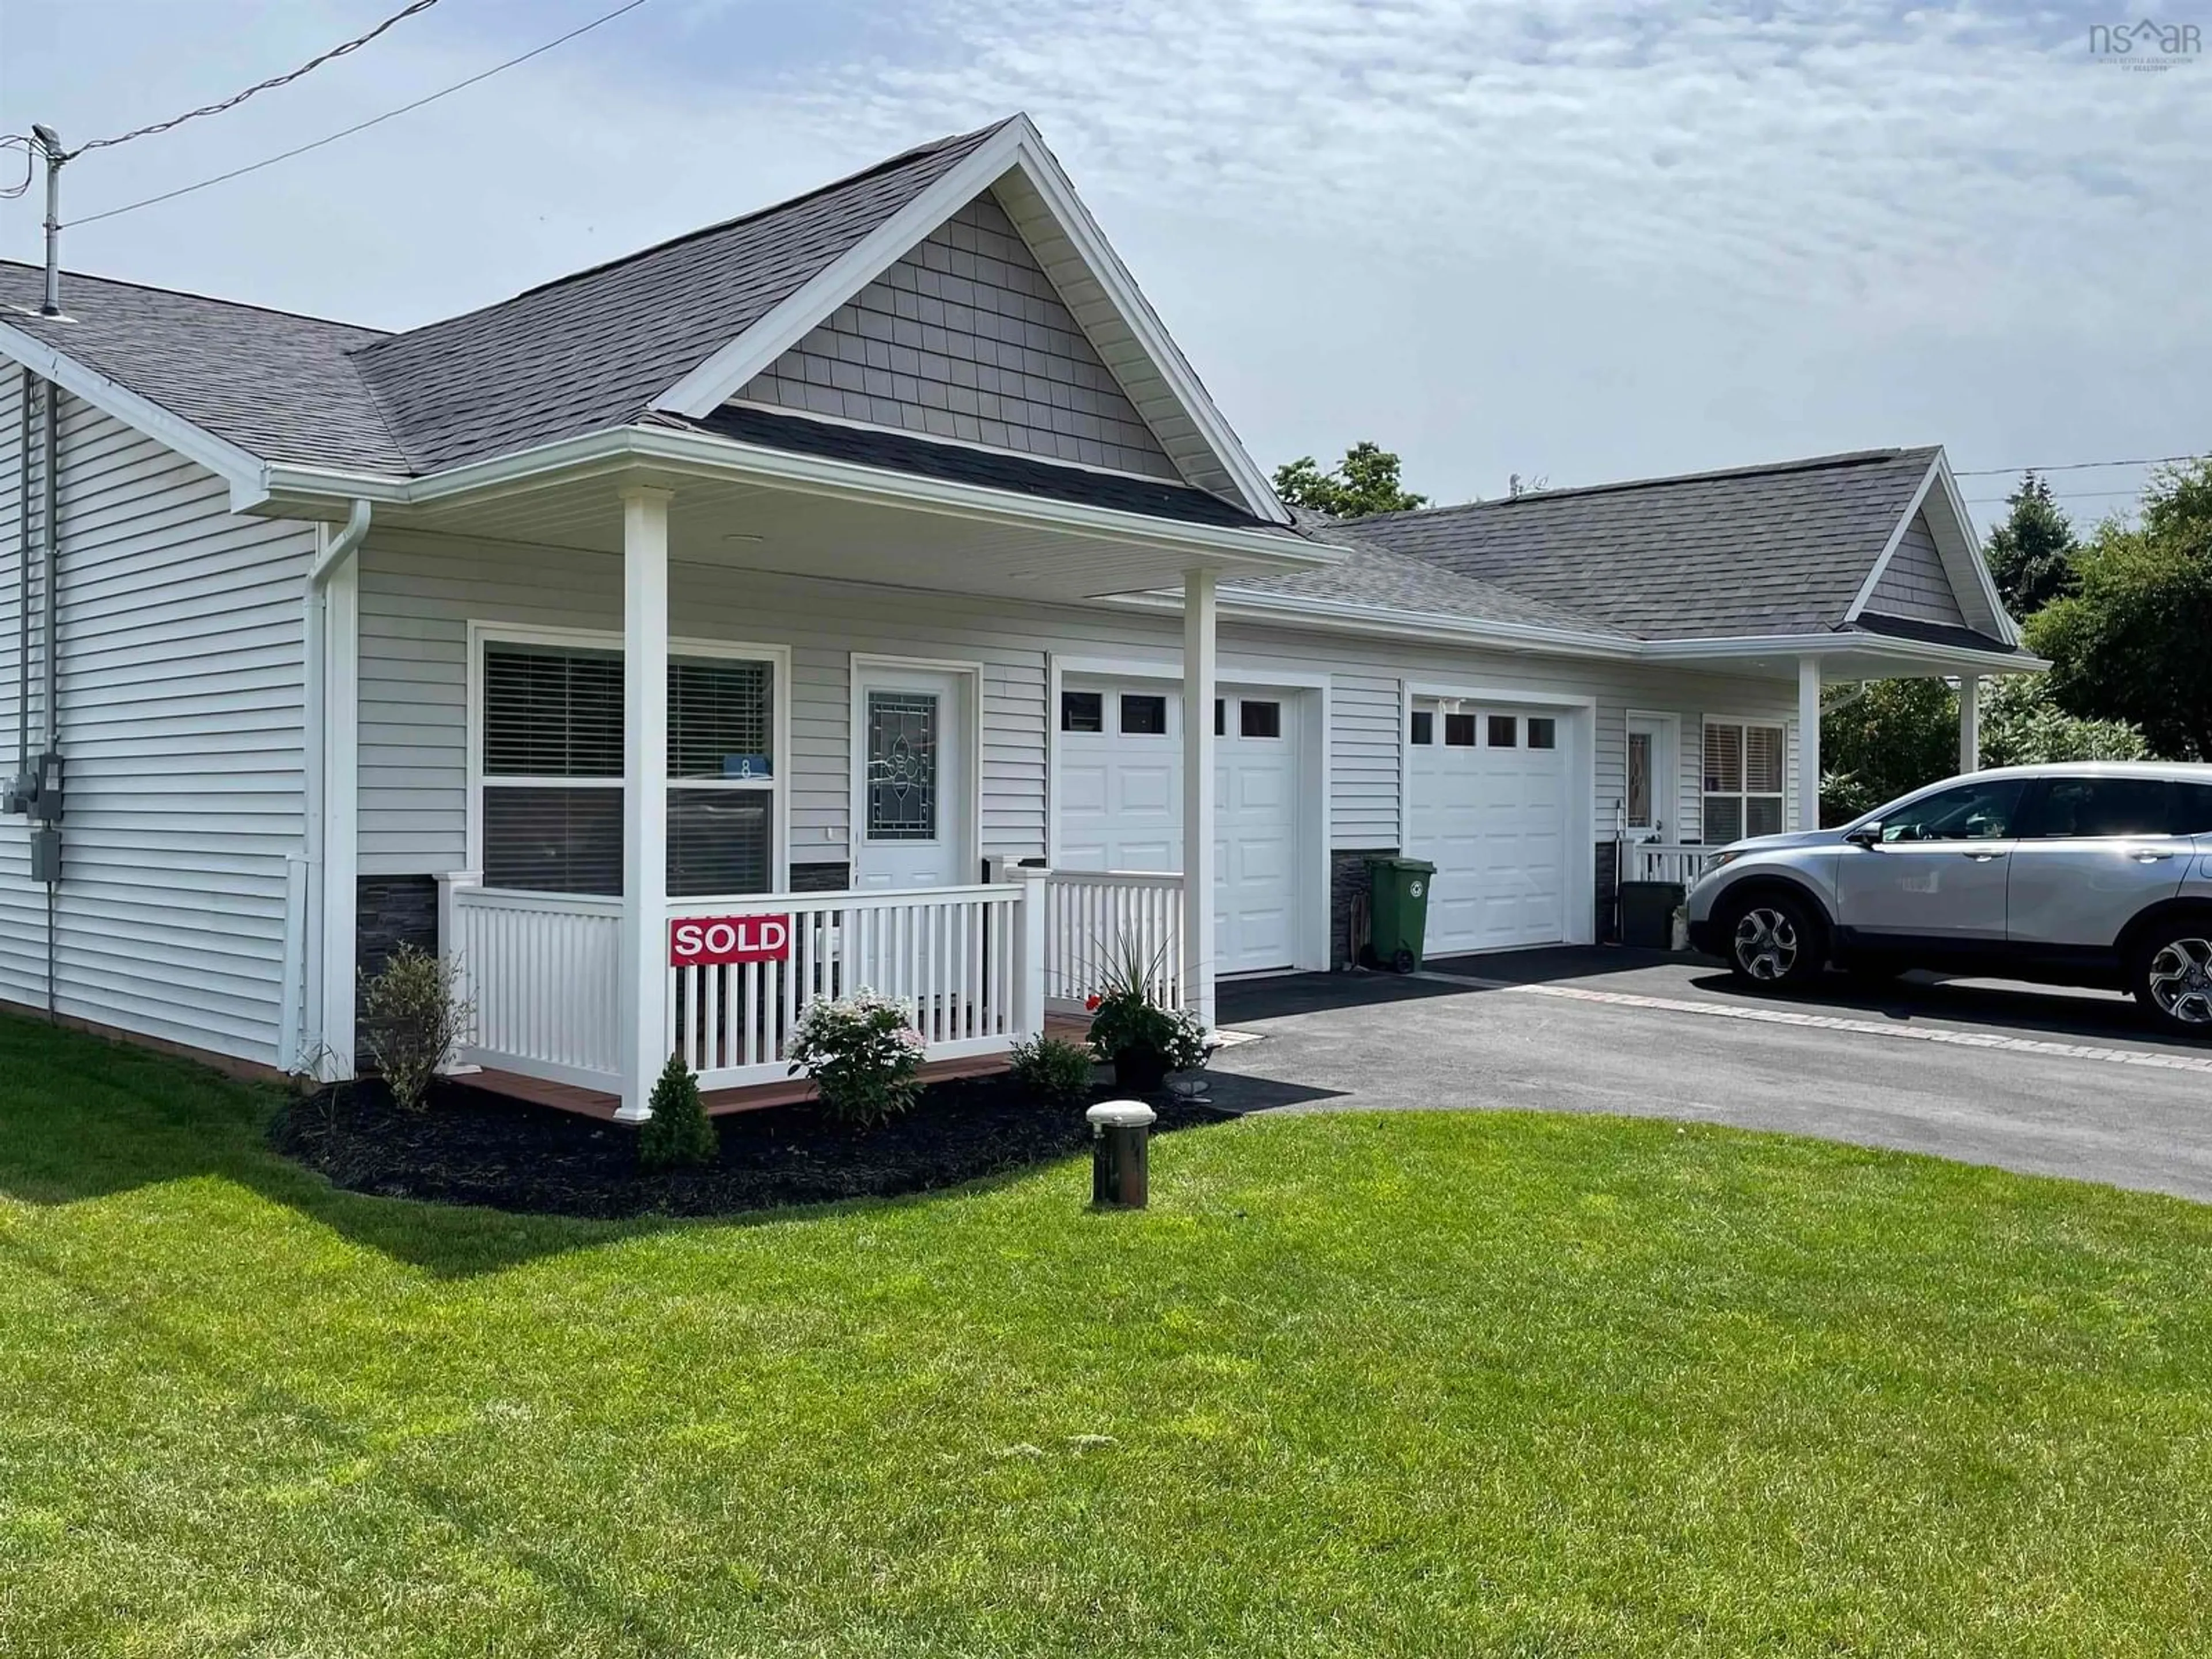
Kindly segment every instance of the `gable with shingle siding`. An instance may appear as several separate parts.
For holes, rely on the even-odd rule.
[[[1157,477],[1176,478],[1176,467],[1092,346],[1013,223],[988,191],[981,194],[741,390],[739,399]]]
[[[1867,611],[1934,623],[1965,626],[1967,622],[1923,512],[1915,515],[1864,607]]]

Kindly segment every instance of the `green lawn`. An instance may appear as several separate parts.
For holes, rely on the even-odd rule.
[[[1401,1115],[1244,1121],[1161,1141],[1151,1212],[1093,1216],[1079,1164],[957,1195],[725,1224],[547,1223],[336,1194],[259,1150],[267,1097],[175,1063],[0,1019],[0,1654],[476,1655],[870,1654],[2175,1654],[2212,1646],[2212,1209],[1777,1138],[1577,1117]]]

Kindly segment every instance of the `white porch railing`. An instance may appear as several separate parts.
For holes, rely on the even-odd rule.
[[[1623,881],[1679,883],[1686,887],[1696,881],[1714,848],[1703,846],[1644,842],[1627,845],[1621,875]]]
[[[665,966],[665,1045],[648,1063],[656,1074],[670,1053],[681,1056],[709,1090],[787,1079],[789,1037],[799,1014],[810,1001],[866,988],[904,1003],[931,1060],[998,1053],[1042,1027],[1041,881],[947,889],[686,899],[667,904],[654,948],[665,964],[672,925],[690,919],[726,917],[788,919],[787,952],[775,960]],[[621,1090],[621,899],[485,890],[467,875],[443,883],[443,937],[459,959],[461,986],[477,1003],[477,1034],[461,1058],[480,1065],[600,1090]]]
[[[442,938],[457,963],[462,990],[476,1000],[476,1040],[461,1052],[467,1061],[590,1088],[618,1088],[621,1081],[619,969],[623,903],[620,898],[487,890],[464,875],[442,882]]]
[[[671,968],[667,1003],[668,1044],[710,1089],[782,1079],[790,1075],[787,1041],[799,1013],[811,1001],[866,988],[905,1004],[931,1060],[1004,1052],[1024,1036],[1023,907],[1030,883],[908,891],[850,892],[671,904],[671,921],[735,914],[789,917],[789,955],[776,961]]]
[[[1149,968],[1153,999],[1170,1007],[1184,1006],[1180,924],[1182,881],[1179,873],[1054,870],[1045,877],[1044,993],[1048,1006],[1064,1012],[1080,1008],[1127,957],[1133,956]]]

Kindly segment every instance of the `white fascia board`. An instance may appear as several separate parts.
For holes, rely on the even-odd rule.
[[[1238,441],[1105,239],[1026,115],[1019,116],[769,313],[653,400],[653,409],[701,419],[720,407],[844,303],[1007,172],[1018,168],[1038,191],[1238,489],[1248,511],[1273,523],[1291,522],[1264,475]]]
[[[483,500],[568,479],[647,466],[660,473],[770,483],[782,488],[980,520],[1039,526],[1062,532],[1182,551],[1270,570],[1310,569],[1338,562],[1342,554],[1280,532],[1199,525],[923,477],[769,447],[712,434],[651,427],[628,427],[592,433],[409,480],[291,467],[270,468],[270,487],[281,495],[422,507],[466,496]]]
[[[139,430],[225,480],[230,487],[232,512],[245,512],[265,500],[269,494],[267,465],[256,456],[189,422],[43,341],[0,320],[0,353],[106,413]]]
[[[1643,642],[1618,635],[1370,605],[1302,596],[1261,594],[1223,587],[1217,601],[1222,617],[1389,637],[1437,638],[1542,653],[1631,660],[1644,653]],[[1180,613],[1180,601],[1168,594],[1118,596],[1109,602],[1120,605]]]
[[[1884,655],[1956,672],[1960,666],[1987,672],[2041,672],[2051,665],[2047,660],[2014,652],[1984,652],[1869,632],[1853,634],[1787,635],[1645,641],[1638,654],[1644,660],[1657,663],[1676,663],[1693,659],[1819,657],[1858,653]]]

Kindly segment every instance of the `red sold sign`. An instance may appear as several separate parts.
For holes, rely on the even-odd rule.
[[[690,918],[671,922],[670,965],[678,967],[787,961],[790,954],[792,931],[788,915]]]

